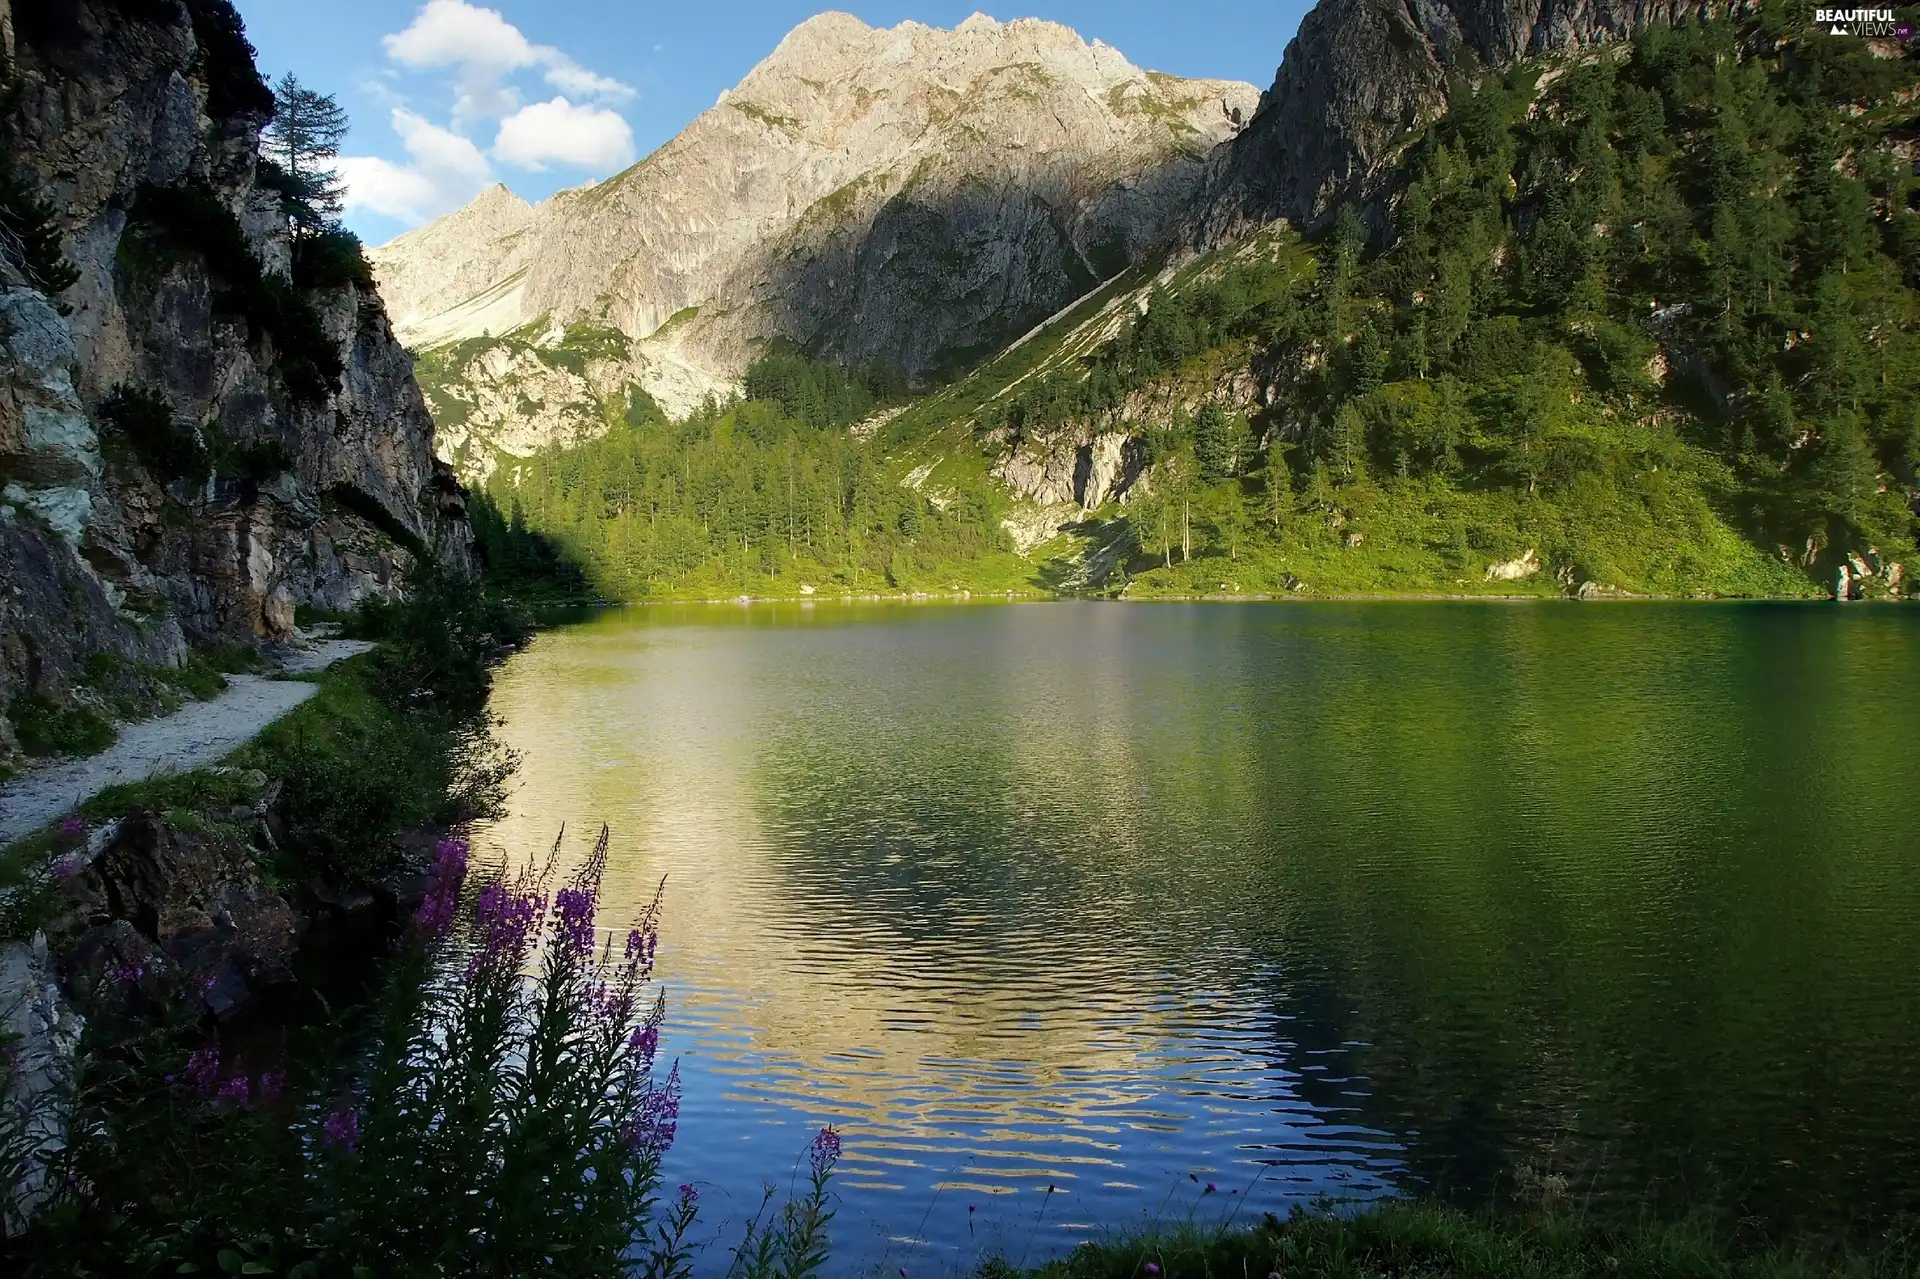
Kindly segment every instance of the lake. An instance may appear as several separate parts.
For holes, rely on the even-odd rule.
[[[622,924],[666,878],[661,970],[670,1004],[662,1055],[680,1059],[685,1101],[668,1179],[701,1187],[704,1219],[730,1239],[768,1180],[787,1187],[813,1130],[831,1121],[845,1134],[835,1266],[946,1274],[996,1250],[1030,1262],[1143,1219],[1244,1220],[1305,1200],[1431,1191],[1469,1202],[1559,1196],[1599,1212],[1708,1203],[1782,1229],[1870,1229],[1920,1196],[1920,609],[1860,605],[1443,603],[876,605],[827,603],[632,607],[542,635],[503,670],[494,698],[506,741],[526,753],[510,814],[475,840],[515,858],[548,847],[563,822],[574,858],[603,820],[614,830],[603,925]]]

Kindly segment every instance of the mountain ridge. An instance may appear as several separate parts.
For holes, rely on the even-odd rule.
[[[951,31],[911,22],[876,29],[847,14],[827,13],[801,23],[732,90],[646,159],[601,183],[558,193],[524,214],[497,194],[370,252],[402,338],[419,348],[581,320],[618,330],[635,343],[626,364],[634,380],[676,415],[734,387],[750,361],[779,341],[854,363],[882,362],[918,377],[957,367],[1035,324],[1166,237],[1202,182],[1206,155],[1252,111],[1258,92],[1234,81],[1191,81],[1138,69],[1111,47],[1034,18],[1001,23],[977,14]]]

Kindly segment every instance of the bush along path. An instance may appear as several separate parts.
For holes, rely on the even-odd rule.
[[[121,1102],[88,1094],[91,1064],[129,1053],[152,1066],[168,1037],[194,1027],[279,1019],[321,1003],[299,976],[314,945],[347,940],[359,951],[379,950],[420,896],[439,834],[495,809],[512,762],[489,736],[483,710],[493,664],[528,634],[528,626],[470,583],[430,570],[414,579],[410,600],[365,611],[355,622],[363,642],[313,654],[316,682],[242,681],[239,716],[216,700],[192,709],[220,721],[166,729],[191,766],[105,786],[68,809],[58,825],[14,842],[0,854],[0,1038],[11,1050],[0,1066],[0,1237],[18,1233],[47,1202],[74,1105],[83,1113],[78,1131],[111,1131]]]
[[[165,771],[184,771],[210,765],[240,746],[318,691],[318,684],[249,674],[227,675],[227,688],[207,701],[190,704],[171,714],[125,727],[114,745],[97,755],[52,766],[0,786],[0,846],[8,845],[50,824],[110,786],[141,782]],[[329,640],[294,654],[284,665],[285,674],[317,673],[335,662],[371,650],[371,641]]]

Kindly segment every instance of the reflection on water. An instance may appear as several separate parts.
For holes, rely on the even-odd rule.
[[[1712,1198],[1786,1226],[1873,1222],[1920,1195],[1920,872],[1919,614],[1886,607],[1377,605],[698,606],[626,610],[541,638],[503,673],[494,702],[525,761],[512,813],[479,840],[518,855],[546,845],[561,822],[615,828],[606,896],[621,917],[668,880],[663,962],[686,1093],[673,1179],[696,1178],[719,1213],[751,1209],[765,1180],[786,1183],[813,1128],[831,1119],[847,1134],[838,1240],[849,1263],[948,1267],[998,1249],[1031,1259],[1143,1216],[1249,1216],[1321,1194],[1360,1197],[1421,1185],[1468,1197],[1520,1192],[1551,1174],[1599,1204]]]

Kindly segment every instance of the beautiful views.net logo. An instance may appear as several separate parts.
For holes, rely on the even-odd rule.
[[[1825,29],[1830,35],[1849,35],[1861,37],[1892,38],[1904,41],[1911,38],[1914,30],[1908,23],[1896,22],[1893,9],[1823,9],[1815,9],[1814,20],[1816,25]]]

